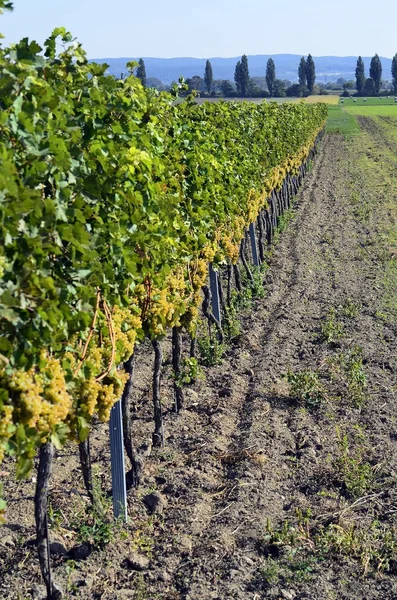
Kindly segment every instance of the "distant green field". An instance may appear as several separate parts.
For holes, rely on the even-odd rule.
[[[387,105],[382,105],[378,106],[374,105],[362,105],[344,106],[342,110],[352,115],[375,116],[393,116],[397,117],[397,102],[395,106]]]
[[[356,119],[344,108],[340,105],[334,106],[330,105],[328,108],[328,117],[326,127],[326,132],[331,133],[340,133],[346,136],[354,135],[359,133],[360,129]]]
[[[365,97],[349,98],[340,98],[339,103],[345,107],[349,107],[364,106],[378,106],[395,105],[397,108],[397,102],[395,102],[395,96],[388,97],[371,97],[363,98]]]
[[[356,120],[355,115],[375,117],[389,116],[397,118],[397,103],[394,99],[394,95],[389,97],[370,97],[365,100],[364,98],[347,98],[341,99],[337,106],[329,106],[328,113],[328,118],[326,128],[326,132],[337,132],[347,136],[353,135],[359,133],[360,129],[357,119]]]

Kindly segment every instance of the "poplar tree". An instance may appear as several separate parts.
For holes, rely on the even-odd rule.
[[[302,88],[306,87],[307,80],[306,69],[306,61],[304,57],[302,57],[299,64],[298,70],[299,84]]]
[[[241,71],[242,81],[241,79],[242,87],[242,97],[246,96],[247,90],[248,90],[250,77],[249,75],[248,60],[246,55],[244,54],[241,59]]]
[[[237,64],[235,70],[234,78],[236,85],[238,94],[243,97],[246,96],[249,84],[249,73],[247,56],[243,55],[241,59]]]
[[[307,85],[309,92],[309,94],[312,94],[316,77],[315,68],[315,64],[311,55],[312,54],[309,54],[306,60],[306,75]]]
[[[208,94],[210,94],[212,89],[213,83],[213,74],[211,62],[207,59],[205,67],[204,80],[205,84]]]
[[[379,94],[381,83],[382,69],[382,65],[378,55],[376,53],[372,59],[371,58],[370,69],[370,78],[374,79],[375,87],[375,94]]]
[[[371,78],[367,78],[366,81],[364,89],[364,94],[368,96],[374,96],[376,93],[376,88],[375,81],[370,77]]]
[[[234,79],[236,86],[237,90],[237,94],[242,97],[241,77],[242,79],[241,70],[241,61],[238,61],[235,68]]]
[[[272,58],[269,58],[267,62],[266,75],[266,81],[270,96],[273,96],[274,90],[274,83],[276,79],[276,75],[275,64]]]
[[[144,88],[146,85],[146,70],[144,61],[141,57],[138,62],[138,66],[136,72],[136,77],[140,79]]]
[[[397,54],[395,54],[392,60],[391,72],[392,76],[392,82],[394,90],[394,93],[397,94]]]
[[[364,63],[361,56],[359,56],[357,62],[355,73],[356,79],[356,86],[358,94],[362,94],[364,90],[366,82],[365,70]]]

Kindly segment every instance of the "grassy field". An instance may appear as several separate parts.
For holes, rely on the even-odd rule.
[[[326,128],[327,133],[340,133],[346,136],[353,135],[359,133],[360,129],[357,121],[352,114],[346,110],[341,105],[329,106],[328,113],[328,118]]]
[[[378,105],[380,106],[372,105],[356,105],[345,107],[342,109],[352,115],[375,116],[386,116],[397,117],[397,102],[396,105]]]
[[[366,106],[376,106],[376,107],[393,105],[397,107],[397,103],[394,96],[388,97],[373,97],[363,98],[359,97],[355,98],[340,98],[340,103],[347,107]]]
[[[364,99],[365,98],[349,98],[341,99],[339,104],[329,107],[328,118],[326,130],[330,133],[337,132],[341,133],[346,136],[354,135],[360,133],[360,127],[356,117],[359,116],[375,118],[390,118],[397,117],[397,104],[393,97],[376,97]]]

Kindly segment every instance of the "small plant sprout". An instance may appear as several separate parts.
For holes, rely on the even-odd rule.
[[[306,369],[299,372],[292,372],[290,369],[287,374],[287,380],[290,385],[290,396],[300,401],[304,406],[310,410],[316,409],[325,401],[325,392],[323,384],[321,383],[317,372],[309,369]]]

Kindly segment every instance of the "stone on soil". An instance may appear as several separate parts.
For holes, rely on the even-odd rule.
[[[143,571],[148,569],[150,560],[145,556],[136,552],[132,552],[126,560],[126,566],[130,569],[137,571]]]
[[[142,499],[150,515],[151,514],[159,514],[163,512],[165,505],[165,500],[162,495],[158,492],[154,492],[147,495]]]

